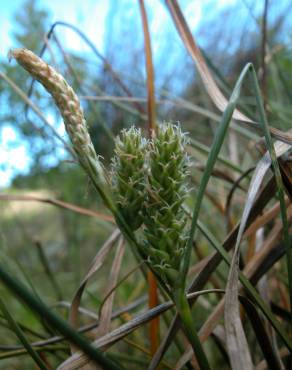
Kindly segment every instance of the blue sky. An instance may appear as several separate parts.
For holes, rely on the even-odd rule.
[[[39,0],[37,3],[39,7],[48,10],[50,15],[50,19],[52,23],[58,20],[66,21],[81,27],[100,49],[102,46],[104,27],[109,2],[107,1],[85,0],[87,1],[73,0],[62,1],[58,0]],[[0,53],[1,57],[5,56],[10,48],[13,47],[12,33],[15,26],[13,21],[14,15],[24,4],[26,0],[11,0],[13,1],[0,0],[1,5],[0,20],[2,33],[1,38]],[[64,38],[73,49],[80,50],[85,46],[80,39],[70,31],[64,30]]]
[[[40,0],[37,5],[48,10],[50,14],[50,19],[52,23],[57,20],[61,20],[69,22],[78,26],[85,31],[89,38],[91,38],[101,51],[103,47],[103,36],[106,16],[108,9],[108,1],[103,1],[87,0],[80,3],[80,0],[60,1],[53,0],[49,1],[44,0]],[[0,188],[9,186],[14,175],[18,173],[28,173],[30,166],[30,149],[26,142],[20,142],[17,132],[14,128],[8,125],[3,125],[0,130]],[[0,18],[1,30],[0,55],[0,60],[7,58],[8,51],[15,46],[13,38],[14,16],[18,9],[24,5],[25,0],[16,0],[8,1],[0,0],[1,6]],[[81,52],[86,48],[79,38],[74,33],[64,29],[62,33],[63,42],[71,49]],[[64,136],[64,129],[63,125],[59,125],[59,133]],[[47,116],[50,121],[53,117]]]
[[[76,25],[86,32],[87,36],[93,41],[100,50],[102,50],[103,44],[103,37],[106,26],[106,17],[109,9],[110,1],[106,0],[88,0],[84,1],[76,0],[39,0],[37,3],[39,7],[48,10],[50,14],[51,22],[62,20]],[[0,0],[1,8],[0,16],[1,30],[0,58],[6,55],[10,47],[13,47],[12,34],[15,25],[13,21],[14,15],[24,4],[26,0]],[[213,8],[214,11],[219,8],[235,4],[238,0],[184,0],[179,2],[184,4],[184,13],[194,30],[201,20],[203,8]],[[154,12],[155,14],[151,21],[151,30],[154,34],[163,28],[165,19],[169,16],[163,1],[164,0],[145,0],[146,7]],[[69,30],[63,29],[62,34],[67,46],[79,51],[86,46],[77,36]],[[128,11],[134,11],[138,10],[138,0],[116,0],[120,1],[119,6],[124,1],[126,5],[133,7]]]
[[[50,19],[52,23],[58,20],[66,21],[81,28],[102,53],[103,51],[103,44],[107,15],[109,8],[110,2],[106,0],[88,0],[84,1],[76,0],[65,1],[55,0],[39,0],[37,3],[39,7],[48,10],[50,15]],[[19,137],[16,130],[12,127],[8,125],[3,125],[0,130],[0,188],[9,186],[14,175],[18,173],[25,173],[29,171],[30,165],[30,159],[29,148],[27,144],[19,141]],[[9,49],[15,47],[13,38],[14,16],[17,11],[25,4],[25,0],[0,0],[1,5],[0,20],[1,28],[0,59],[7,58]],[[158,0],[145,0],[146,6],[156,14],[151,20],[151,32],[158,37],[152,39],[154,53],[159,48],[160,40],[159,35],[161,32],[165,19],[168,15],[163,2]],[[73,32],[64,28],[62,31],[62,41],[66,48],[79,52],[84,52],[87,47],[77,35]],[[194,29],[201,19],[203,0],[197,0],[194,7],[194,1],[189,2],[184,9]],[[134,3],[129,11],[135,12],[138,8],[138,0],[127,1],[128,4]],[[234,2],[233,0],[219,0],[221,6]],[[62,125],[59,125],[59,134],[64,135],[64,129]]]
[[[99,51],[103,52],[104,47],[103,43],[106,26],[107,15],[111,1],[107,0],[88,0],[84,1],[76,0],[39,0],[37,3],[40,8],[44,8],[49,11],[51,22],[59,20],[68,22],[75,25],[84,31],[89,38],[97,47]],[[19,142],[17,133],[13,127],[3,125],[0,129],[0,188],[9,185],[13,176],[17,173],[24,173],[28,171],[30,163],[29,149],[26,144]],[[193,32],[195,32],[197,27],[202,20],[203,15],[206,16],[206,12],[215,12],[220,9],[240,3],[241,5],[241,11],[247,10],[242,1],[236,0],[183,0],[179,1],[183,6],[184,13]],[[13,21],[15,12],[23,6],[25,2],[24,0],[0,0],[1,7],[0,18],[1,29],[0,44],[0,59],[7,58],[7,54],[10,48],[15,47],[12,37],[13,28],[15,25]],[[164,36],[166,20],[170,17],[162,0],[145,0],[146,8],[151,15],[150,20],[150,29],[152,36],[152,45],[154,54],[158,53],[160,45],[160,41]],[[78,36],[69,30],[62,29],[62,42],[67,48],[81,53],[88,49]],[[115,0],[119,2],[119,6],[124,3],[128,7],[128,11],[139,16],[137,0]],[[64,135],[64,128],[60,125],[60,134]],[[257,2],[261,7],[262,1]]]

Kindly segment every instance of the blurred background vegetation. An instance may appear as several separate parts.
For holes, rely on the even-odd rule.
[[[38,54],[43,51],[43,58],[58,69],[74,88],[81,100],[92,139],[97,151],[108,165],[113,152],[113,139],[121,129],[135,124],[146,131],[147,109],[143,33],[137,2],[108,0],[102,51],[86,40],[87,30],[76,23],[71,24],[65,13],[59,20],[69,24],[55,23],[49,39],[44,39],[55,20],[53,1],[24,0],[16,11],[12,22],[13,34],[10,47],[26,47]],[[239,74],[248,61],[254,64],[261,85],[270,124],[285,131],[291,128],[292,108],[292,21],[290,1],[269,1],[266,30],[267,51],[263,54],[263,24],[264,1],[237,0],[231,1],[201,1],[181,0],[180,5],[220,88],[229,96]],[[56,199],[106,213],[98,196],[77,164],[73,162],[61,141],[53,134],[50,125],[54,127],[62,138],[68,142],[60,117],[50,98],[39,84],[34,84],[25,72],[3,55],[1,59],[0,70],[18,85],[43,113],[49,124],[45,124],[5,80],[0,79],[0,129],[2,140],[1,174],[10,173],[0,192],[10,195],[31,195],[46,199]],[[57,301],[69,301],[97,251],[113,228],[111,223],[82,215],[39,202],[1,200],[0,254],[7,267],[48,304],[53,306]],[[185,131],[189,132],[195,144],[190,150],[194,162],[192,174],[195,187],[199,183],[207,155],[199,147],[211,144],[220,114],[211,102],[196,71],[194,64],[183,45],[162,0],[146,1],[153,52],[158,121],[180,121]],[[211,181],[202,216],[219,240],[223,239],[222,230],[228,231],[224,217],[212,217],[215,210],[224,208],[226,197],[234,181],[242,171],[252,166],[259,157],[259,152],[255,148],[259,135],[234,122],[220,154],[236,165],[237,170],[221,166]],[[138,270],[123,283],[116,296],[115,307],[122,307],[144,294],[146,286]],[[111,258],[108,258],[97,277],[86,291],[83,301],[85,307],[94,311],[103,298]],[[49,332],[27,310],[0,285],[0,291],[18,322],[37,332]],[[0,353],[0,369],[31,369],[31,360],[25,356],[2,360],[6,351]],[[240,101],[241,109],[249,115],[254,115],[255,104],[246,83]],[[0,347],[14,343],[16,339],[9,329],[5,329],[5,320],[1,316]],[[85,46],[79,51],[67,45],[62,34],[69,29]],[[237,192],[231,216],[236,220],[244,202],[244,193]],[[120,277],[136,264],[127,250]],[[143,342],[143,328],[129,337],[133,341],[137,340],[147,348],[147,339]],[[147,355],[130,346],[132,353],[147,363]],[[52,282],[47,276],[46,262],[50,267],[57,282]],[[13,132],[13,140],[6,142],[3,132]],[[214,361],[220,369],[220,355],[214,350]],[[222,267],[219,271],[223,282],[228,272]],[[201,251],[204,256],[208,253],[208,248],[202,241]],[[67,358],[61,350],[54,361]],[[25,153],[12,151],[20,146],[25,147]],[[21,171],[17,165],[17,160],[26,162]],[[47,262],[41,258],[40,249],[46,254]],[[205,318],[205,312],[198,309],[199,317]],[[170,360],[178,355],[174,352],[168,354]],[[68,312],[63,308],[55,308],[61,312]],[[248,182],[243,182],[243,189],[247,188]],[[263,55],[267,58],[263,69]],[[100,32],[98,23],[94,32]],[[18,153],[12,160],[11,153]]]

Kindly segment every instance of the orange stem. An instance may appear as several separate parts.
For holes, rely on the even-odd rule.
[[[147,77],[147,91],[148,123],[148,133],[150,138],[154,135],[156,126],[155,96],[154,71],[153,66],[150,35],[148,26],[147,15],[144,3],[144,0],[139,0],[140,11],[141,15],[143,30],[144,37],[145,59],[145,65]],[[151,353],[153,356],[158,348],[159,342],[159,317],[155,317],[150,323],[150,345]],[[157,306],[158,302],[157,283],[155,277],[151,271],[149,271],[147,276],[148,280],[149,292],[149,307],[150,309]]]
[[[145,58],[145,63],[147,78],[147,95],[148,117],[148,130],[150,138],[154,134],[156,125],[155,97],[154,71],[153,66],[151,46],[151,42],[149,30],[148,25],[147,16],[143,0],[140,0],[139,2],[142,21],[144,38]]]

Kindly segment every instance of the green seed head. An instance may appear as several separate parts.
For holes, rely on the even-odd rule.
[[[145,164],[146,148],[148,144],[146,140],[142,138],[140,130],[132,127],[128,130],[122,130],[121,135],[116,139],[115,146],[115,155],[112,162],[111,180],[113,194],[119,211],[120,211],[127,223],[135,230],[139,228],[143,221],[143,216],[141,212],[146,198],[145,184],[146,170]]]
[[[182,205],[189,191],[187,184],[187,179],[189,171],[189,159],[186,153],[186,148],[187,140],[179,125],[174,125],[167,123],[162,125],[158,126],[157,134],[154,138],[150,146],[149,171],[147,190],[147,200],[144,212],[144,222],[145,226],[144,233],[146,241],[142,253],[148,255],[149,260],[156,270],[167,282],[171,283],[178,277],[180,261],[184,253],[187,239],[185,231],[187,219],[183,209]]]

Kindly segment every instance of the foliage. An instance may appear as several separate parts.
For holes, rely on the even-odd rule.
[[[12,188],[0,195],[2,215],[0,273],[1,283],[0,326],[0,368],[31,369],[34,360],[41,368],[75,368],[82,366],[94,367],[84,353],[106,368],[152,369],[157,368],[198,369],[194,353],[202,369],[248,369],[252,367],[278,369],[291,367],[291,254],[291,135],[290,130],[291,106],[291,51],[281,31],[285,16],[269,19],[268,27],[257,28],[259,20],[248,14],[248,30],[243,38],[227,14],[211,20],[212,33],[201,57],[183,16],[185,2],[179,7],[176,0],[166,0],[167,8],[182,44],[191,55],[192,61],[183,53],[180,61],[165,79],[166,72],[171,64],[170,52],[165,54],[170,63],[155,65],[156,94],[147,98],[156,101],[157,131],[148,137],[147,110],[142,99],[134,99],[145,95],[142,61],[145,56],[131,44],[126,21],[117,36],[119,46],[105,56],[92,52],[103,64],[98,68],[89,55],[79,56],[69,52],[53,31],[50,45],[62,73],[73,87],[74,92],[62,77],[30,54],[36,69],[26,68],[49,89],[61,111],[74,151],[73,155],[68,153],[53,167],[39,159],[53,149],[48,158],[55,157],[57,139],[46,126],[44,136],[51,144],[36,151],[31,175],[16,177]],[[16,35],[20,43],[38,53],[43,45],[40,35],[47,31],[49,15],[30,0],[25,7],[33,14],[29,22],[21,12],[17,19],[22,25]],[[3,124],[18,125],[32,143],[40,138],[35,125],[42,125],[39,115],[34,113],[33,125],[23,117],[23,100],[1,80],[1,104],[13,104],[14,109],[1,117]],[[13,62],[1,64],[1,70],[27,93],[31,81]],[[55,112],[54,107],[44,96],[45,92],[35,84],[33,90],[33,100],[45,114]],[[224,48],[227,35],[241,42],[231,57]],[[83,99],[84,116],[74,91],[83,96],[94,95],[97,100]],[[193,60],[197,66],[204,84],[191,71]],[[112,2],[111,17],[124,6]],[[263,49],[261,43],[265,33],[269,44]],[[117,41],[108,35],[109,48]],[[220,109],[221,114],[210,105],[211,100]],[[128,49],[127,58],[119,58]],[[225,102],[218,92],[229,98]],[[42,58],[51,63],[46,53]],[[154,80],[145,82],[154,87]]]

